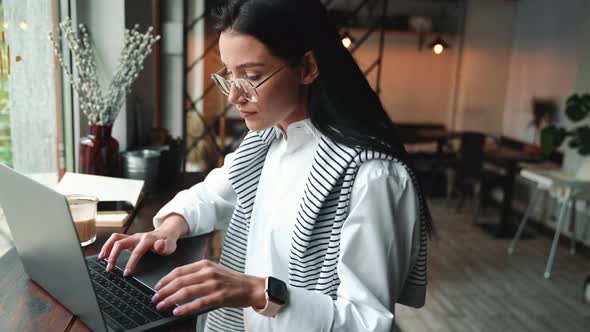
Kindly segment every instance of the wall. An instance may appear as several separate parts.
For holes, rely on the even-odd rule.
[[[582,18],[580,9],[585,1],[581,0],[570,0],[558,2],[547,0],[539,1],[525,0],[518,3],[515,24],[515,35],[512,47],[512,54],[503,121],[503,134],[531,142],[534,142],[534,131],[529,125],[532,118],[532,108],[531,104],[533,97],[555,99],[559,107],[559,113],[561,122],[564,101],[575,89],[579,63],[578,54],[578,45],[582,45],[580,37],[580,25]]]
[[[569,126],[570,124],[563,114],[563,105],[567,97],[574,92],[590,92],[590,26],[590,3],[583,0],[569,0],[558,3],[550,0],[535,1],[523,0],[518,3],[513,49],[504,116],[504,134],[526,140],[532,140],[531,131],[526,129],[531,120],[531,101],[533,97],[555,98],[559,106],[559,114],[558,124]],[[554,222],[559,208],[554,198],[547,196],[534,208],[532,217],[545,223],[552,228],[556,227]],[[578,202],[576,219],[578,224],[576,237],[590,246],[590,233],[583,234],[584,227],[590,220],[586,203]],[[525,208],[533,188],[531,183],[518,178],[517,182],[515,207],[521,210]],[[575,173],[583,159],[574,151],[565,147],[564,171]],[[571,232],[566,224],[565,234],[571,237]]]
[[[510,59],[513,34],[513,26],[515,11],[515,2],[505,1],[471,0],[468,4],[464,35],[464,44],[459,76],[455,123],[454,128],[460,130],[475,130],[498,135],[502,130],[502,119]]]
[[[381,99],[392,120],[399,122],[423,122],[444,123],[450,128],[461,130],[477,130],[492,134],[500,134],[503,130],[503,115],[509,78],[516,6],[514,2],[504,1],[472,0],[467,2],[464,35],[443,36],[451,46],[442,56],[435,56],[428,48],[418,51],[418,35],[413,33],[387,32],[385,44]],[[367,68],[377,56],[379,34],[375,32],[354,56],[362,68]],[[367,77],[374,87],[375,72]],[[353,38],[360,36],[363,31],[352,31]],[[434,36],[430,36],[425,39],[428,44]]]
[[[580,93],[590,93],[590,3],[586,2],[583,2],[580,12],[580,16],[582,17],[580,24],[578,26],[580,32],[578,36],[578,64],[576,82],[575,92]],[[576,172],[582,161],[583,158],[577,152],[565,147],[565,153],[564,170],[571,172]],[[590,125],[590,119],[586,118],[585,123]],[[563,121],[570,125],[568,121],[564,117]]]
[[[447,124],[450,111],[449,104],[452,94],[453,65],[458,53],[457,48],[451,48],[442,54],[437,56],[425,45],[421,51],[418,50],[418,34],[414,33],[387,31],[385,37],[385,43],[381,81],[381,90],[380,99],[394,122],[422,122]],[[363,72],[377,59],[380,34],[378,30],[353,54]],[[377,70],[374,70],[366,77],[375,90]],[[366,30],[350,30],[351,37],[359,39]],[[443,36],[450,45],[457,45],[457,37]],[[430,34],[426,39],[426,44],[430,43],[436,36]]]
[[[580,1],[578,5],[576,32],[578,49],[577,50],[577,66],[574,92],[581,93],[590,93],[590,3],[586,1]],[[576,218],[578,227],[576,236],[590,246],[590,232],[582,232],[588,229],[590,221],[590,202],[578,202],[577,207],[577,216]],[[587,163],[588,157],[583,157],[571,149],[567,147],[565,149],[565,158],[563,168],[566,172],[577,173],[583,161]],[[565,123],[568,127],[572,124],[563,116],[561,123]],[[590,126],[590,119],[586,119],[584,123]],[[589,176],[586,172],[585,177]]]
[[[144,68],[132,86],[132,91],[127,97],[127,127],[128,147],[144,146],[149,144],[149,130],[155,126],[154,114],[159,104],[159,92],[158,90],[159,66],[157,53],[158,47],[162,42],[161,40],[152,46],[152,52],[145,60],[143,64]],[[156,28],[159,21],[157,23],[160,0],[125,0],[125,28],[132,30],[135,24],[139,24],[139,32],[144,33],[150,26]],[[154,30],[153,34],[157,34]]]
[[[153,0],[103,0],[99,1],[76,1],[73,7],[74,17],[78,23],[83,23],[87,25],[94,45],[97,58],[97,68],[104,94],[119,62],[119,58],[123,43],[124,32],[126,28],[131,29],[136,23],[140,24],[139,32],[145,32],[148,26],[154,25]],[[113,135],[119,142],[121,151],[147,143],[147,134],[153,123],[153,113],[158,101],[156,89],[156,80],[158,67],[153,53],[148,56],[144,64],[144,68],[132,86],[132,93],[126,97],[126,105],[120,112],[113,126]],[[87,134],[87,119],[82,115],[78,117],[79,130],[76,134],[76,138]]]
[[[184,71],[183,44],[184,44],[182,27],[183,19],[183,0],[164,0],[161,7],[162,33],[161,77],[162,115],[162,127],[167,128],[173,137],[182,137],[183,133],[183,122],[182,118],[183,114],[183,94],[184,90],[183,81]]]
[[[124,0],[104,0],[102,1],[79,1],[75,2],[75,18],[78,24],[83,23],[87,26],[91,36],[91,40],[95,47],[97,71],[99,76],[99,80],[104,94],[116,68],[119,55],[122,48],[122,42],[125,25],[124,24]],[[120,112],[113,126],[113,135],[119,142],[121,151],[127,148],[128,132],[127,110],[123,108]],[[75,138],[76,140],[88,133],[87,120],[83,114],[78,115],[79,130]],[[77,140],[74,148],[78,150]]]
[[[531,97],[557,97],[560,101],[576,87],[577,60],[577,45],[585,44],[580,42],[577,23],[581,18],[579,7],[583,0],[568,0],[566,5],[551,0],[537,1],[530,0],[512,1],[468,0],[467,4],[462,49],[460,43],[461,36],[451,36],[448,41],[452,47],[442,56],[435,56],[429,50],[417,51],[417,35],[410,33],[387,32],[384,58],[381,99],[393,120],[401,122],[440,122],[458,130],[476,130],[495,135],[503,134],[525,140],[532,140],[532,133],[528,129],[531,118]],[[362,68],[368,67],[376,57],[379,36],[376,32],[354,56]],[[367,78],[374,85],[374,73]],[[353,31],[353,37],[360,37],[361,32]],[[401,13],[405,9],[397,8]]]

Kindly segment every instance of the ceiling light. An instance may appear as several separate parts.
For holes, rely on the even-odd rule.
[[[449,46],[442,38],[442,37],[438,36],[430,45],[429,43],[429,46],[437,56],[443,53]]]

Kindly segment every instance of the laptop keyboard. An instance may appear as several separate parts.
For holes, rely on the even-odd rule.
[[[89,268],[89,272],[97,295],[100,308],[107,324],[112,327],[118,330],[131,329],[167,317],[173,316],[171,309],[164,311],[158,311],[151,300],[154,292],[134,279],[124,277],[121,271],[115,268],[110,272],[106,272],[106,260],[87,259],[87,264]]]

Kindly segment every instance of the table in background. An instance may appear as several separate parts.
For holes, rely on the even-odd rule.
[[[440,182],[445,180],[445,170],[452,162],[456,157],[456,152],[451,150],[450,141],[460,136],[459,132],[450,131],[444,128],[419,128],[412,132],[412,135],[407,135],[403,140],[405,148],[424,186],[423,188],[426,195],[430,196],[445,195],[446,182]]]
[[[501,175],[501,185],[503,192],[503,198],[501,204],[501,214],[499,224],[491,224],[485,223],[479,224],[483,229],[491,233],[494,237],[506,239],[514,237],[516,229],[516,225],[510,223],[510,219],[512,212],[512,203],[515,179],[519,169],[519,163],[525,162],[530,163],[539,163],[544,161],[542,155],[536,151],[529,151],[522,149],[517,149],[506,146],[498,146],[493,148],[484,150],[484,161],[500,168],[504,171]]]

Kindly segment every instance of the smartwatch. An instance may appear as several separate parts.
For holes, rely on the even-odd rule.
[[[282,281],[276,278],[270,276],[266,278],[265,285],[265,292],[266,304],[264,308],[260,309],[254,308],[255,311],[265,316],[269,317],[273,317],[287,304],[288,293],[286,284]]]

